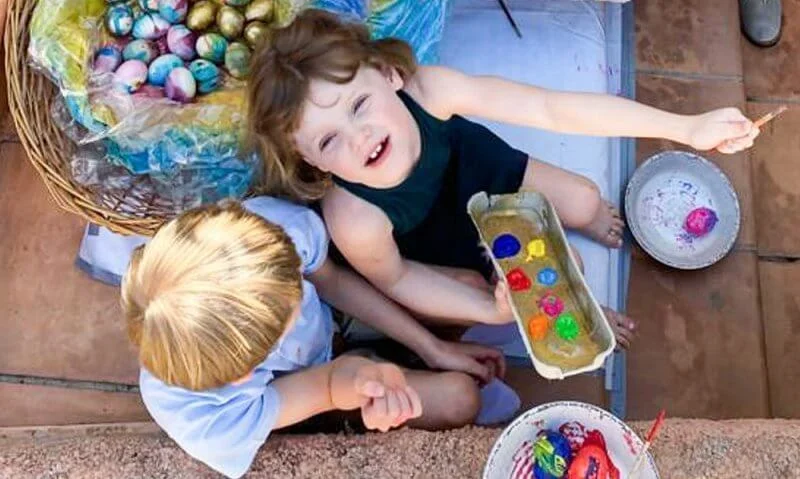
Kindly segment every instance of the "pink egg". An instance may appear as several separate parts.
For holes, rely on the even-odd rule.
[[[114,80],[114,84],[120,87],[130,94],[136,91],[146,82],[148,71],[148,67],[144,62],[137,60],[130,60],[121,64],[115,73]]]
[[[197,38],[196,34],[184,26],[182,25],[175,25],[168,30],[167,37],[167,44],[170,51],[185,61],[190,61],[196,56],[195,43]]]
[[[167,97],[175,101],[183,103],[189,102],[195,97],[196,91],[196,82],[190,71],[186,68],[182,67],[178,67],[173,69],[168,76],[165,85],[165,92]]]

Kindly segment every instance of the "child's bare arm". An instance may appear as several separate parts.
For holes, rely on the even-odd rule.
[[[497,309],[494,296],[485,291],[471,287],[425,265],[402,257],[392,235],[392,226],[385,214],[376,207],[342,190],[337,190],[336,194],[330,195],[323,203],[323,210],[328,228],[335,243],[353,267],[386,295],[412,311],[433,318],[437,318],[449,323],[499,323],[511,321],[511,316]]]
[[[727,153],[750,147],[759,130],[737,108],[726,108],[698,115],[678,115],[623,98],[605,94],[581,93],[550,90],[493,76],[471,76],[448,68],[423,66],[409,84],[412,94],[415,90],[426,108],[438,116],[446,118],[453,114],[472,115],[492,120],[566,133],[602,136],[615,136],[670,139],[703,150],[715,148]]]
[[[503,366],[502,354],[494,349],[477,345],[466,345],[447,342],[439,339],[423,326],[403,308],[391,300],[362,278],[350,270],[337,265],[330,260],[326,260],[321,267],[308,278],[315,286],[320,295],[324,300],[338,309],[357,318],[417,353],[427,365],[435,369],[462,371],[480,379],[484,382],[491,380],[495,372],[502,374]],[[493,362],[498,365],[498,372],[488,365]]]
[[[292,425],[318,414],[335,409],[346,410],[361,408],[367,427],[371,429],[387,430],[421,415],[421,403],[416,392],[407,385],[405,375],[398,367],[388,363],[378,363],[362,358],[350,356],[343,356],[329,363],[283,376],[270,383],[278,390],[281,402],[275,429]],[[399,408],[373,408],[371,404],[385,402],[400,405]]]

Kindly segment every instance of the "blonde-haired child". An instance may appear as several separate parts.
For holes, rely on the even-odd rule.
[[[467,370],[487,381],[504,369],[503,357],[495,350],[475,345],[447,343],[437,339],[357,275],[334,265],[327,257],[327,236],[321,219],[309,209],[272,198],[260,197],[246,202],[200,208],[185,213],[163,226],[149,242],[134,253],[122,283],[122,302],[130,338],[137,348],[141,364],[140,387],[145,406],[158,424],[188,453],[232,478],[244,474],[270,431],[295,424],[326,411],[360,409],[365,426],[383,431],[405,424],[434,430],[471,423],[480,411],[480,393],[475,379],[461,372],[406,371],[392,364],[346,354],[336,358],[332,346],[334,327],[331,309],[320,300],[320,296],[336,308],[361,319],[413,349],[435,368]]]

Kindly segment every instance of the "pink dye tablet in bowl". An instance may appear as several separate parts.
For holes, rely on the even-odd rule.
[[[699,269],[712,265],[724,257],[731,249],[738,235],[740,224],[740,209],[738,197],[729,180],[717,166],[696,154],[680,151],[667,151],[652,156],[637,169],[627,186],[625,200],[625,213],[630,230],[641,247],[655,259],[669,266],[681,269]]]

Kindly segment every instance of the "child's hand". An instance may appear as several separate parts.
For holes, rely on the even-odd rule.
[[[430,358],[424,358],[429,367],[435,369],[464,372],[476,378],[484,385],[496,377],[503,377],[506,369],[505,359],[502,353],[496,349],[476,344],[440,341],[436,346]]]
[[[407,384],[405,375],[399,367],[389,363],[378,363],[362,358],[344,356],[336,360],[334,371],[331,376],[331,401],[337,409],[348,410],[361,408],[365,425],[369,428],[384,431],[420,416],[422,411],[421,401],[417,393]]]
[[[400,368],[392,364],[386,363],[374,363],[360,367],[354,381],[354,389],[361,398],[362,417],[365,425],[368,429],[375,429],[385,432],[404,423],[408,420],[421,416],[422,410],[421,401],[415,390],[408,385],[404,374]]]
[[[409,385],[402,388],[386,389],[384,395],[380,397],[372,398],[368,403],[361,407],[362,417],[365,426],[369,429],[378,430],[385,432],[392,428],[397,427],[409,420],[420,416],[422,412],[421,400],[416,392]]]
[[[760,130],[736,108],[724,108],[691,117],[687,144],[700,151],[715,149],[722,153],[731,154],[751,147]]]

